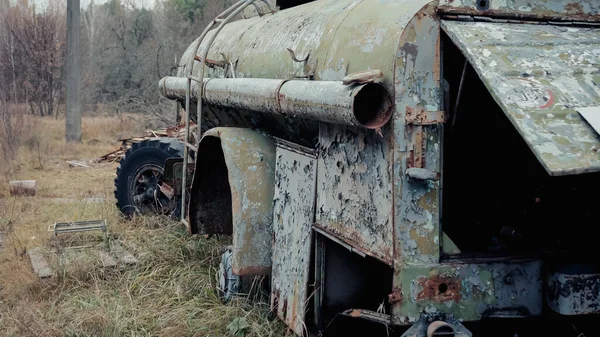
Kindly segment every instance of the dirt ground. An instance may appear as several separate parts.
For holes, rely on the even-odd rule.
[[[215,274],[222,242],[189,236],[181,225],[164,218],[140,218],[129,220],[122,219],[114,204],[113,187],[116,163],[95,164],[89,167],[70,167],[66,160],[90,160],[118,148],[118,138],[143,135],[145,126],[140,119],[130,115],[89,117],[83,119],[83,139],[81,144],[66,144],[64,140],[64,119],[29,119],[17,154],[14,159],[0,161],[0,230],[2,237],[0,256],[0,329],[3,336],[279,336],[291,335],[268,311],[268,305],[240,298],[226,305],[219,300],[215,291]],[[138,260],[137,265],[120,271],[99,269],[92,263],[85,263],[57,270],[49,280],[40,280],[33,271],[26,250],[35,247],[49,247],[51,243],[48,228],[54,222],[107,219],[110,239],[124,243]],[[36,197],[10,197],[8,189],[8,180],[36,180],[38,189]]]

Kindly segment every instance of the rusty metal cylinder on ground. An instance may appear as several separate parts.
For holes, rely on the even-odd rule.
[[[204,78],[203,100],[207,104],[212,104],[233,109],[239,109],[284,115],[294,117],[348,125],[360,126],[371,129],[378,129],[387,123],[391,118],[393,105],[391,94],[383,85],[376,83],[371,83],[352,85],[344,85],[342,81],[324,81],[292,80],[249,78]],[[160,92],[165,97],[171,99],[185,99],[187,83],[188,79],[180,77],[164,77],[159,83]],[[198,83],[192,80],[191,93],[192,99],[197,100]]]
[[[37,191],[36,180],[21,180],[19,181],[10,181],[9,184],[10,196],[35,196]]]

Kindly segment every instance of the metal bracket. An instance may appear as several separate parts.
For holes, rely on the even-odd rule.
[[[430,171],[422,168],[410,167],[412,168],[408,168],[406,172],[407,176],[413,179],[422,180],[431,180],[436,181],[440,179],[440,174],[437,172]]]
[[[422,107],[407,107],[405,117],[406,125],[412,127],[412,139],[410,143],[412,147],[412,153],[406,174],[411,178],[422,180],[439,180],[439,173],[430,171],[425,169],[423,161],[426,137],[423,131],[423,127],[427,126],[443,124],[446,120],[444,111],[427,111]]]
[[[292,49],[288,48],[287,49],[290,54],[293,61],[299,63],[305,62],[308,60],[311,51],[309,51],[305,57],[301,60],[296,57],[295,53]]]
[[[310,55],[310,54],[312,50],[309,50],[305,57],[302,59],[300,59],[296,56],[295,51],[289,48],[286,48],[290,55],[292,60],[296,63],[302,63],[304,64],[303,69],[303,75],[293,75],[289,77],[293,78],[297,78],[296,79],[300,78],[313,79],[314,75],[314,69],[309,69],[308,62]]]
[[[388,295],[388,299],[389,303],[393,305],[394,304],[402,301],[403,297],[403,295],[401,289],[397,288],[394,288],[391,294]]]
[[[445,123],[445,111],[427,111],[421,107],[414,108],[408,107],[406,109],[406,125],[415,125],[419,126],[430,125],[435,125]]]
[[[415,324],[404,333],[401,337],[435,337],[439,336],[472,337],[472,333],[461,324],[460,321],[453,317],[452,315],[443,313],[427,313],[423,312]]]

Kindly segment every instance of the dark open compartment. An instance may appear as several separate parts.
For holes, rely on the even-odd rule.
[[[449,117],[444,129],[442,229],[462,252],[454,257],[446,254],[444,258],[535,256],[546,254],[559,254],[563,256],[591,257],[597,242],[595,232],[600,213],[596,188],[600,179],[600,174],[596,173],[554,177],[549,175],[490,94],[470,64],[465,62],[465,57],[443,32],[443,75],[448,84],[447,101]],[[454,112],[465,63],[466,69],[458,108]]]

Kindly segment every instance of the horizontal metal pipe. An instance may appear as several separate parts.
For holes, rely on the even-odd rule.
[[[270,113],[334,123],[359,126],[371,129],[380,128],[390,120],[392,113],[392,98],[389,92],[383,85],[376,83],[370,83],[355,85],[345,85],[340,81],[281,80],[277,79],[243,78],[204,78],[203,100],[205,104],[222,106],[233,109],[239,109]],[[165,77],[159,81],[160,92],[165,97],[171,99],[185,99],[187,79],[179,77]],[[192,82],[192,99],[197,100],[198,83]]]

